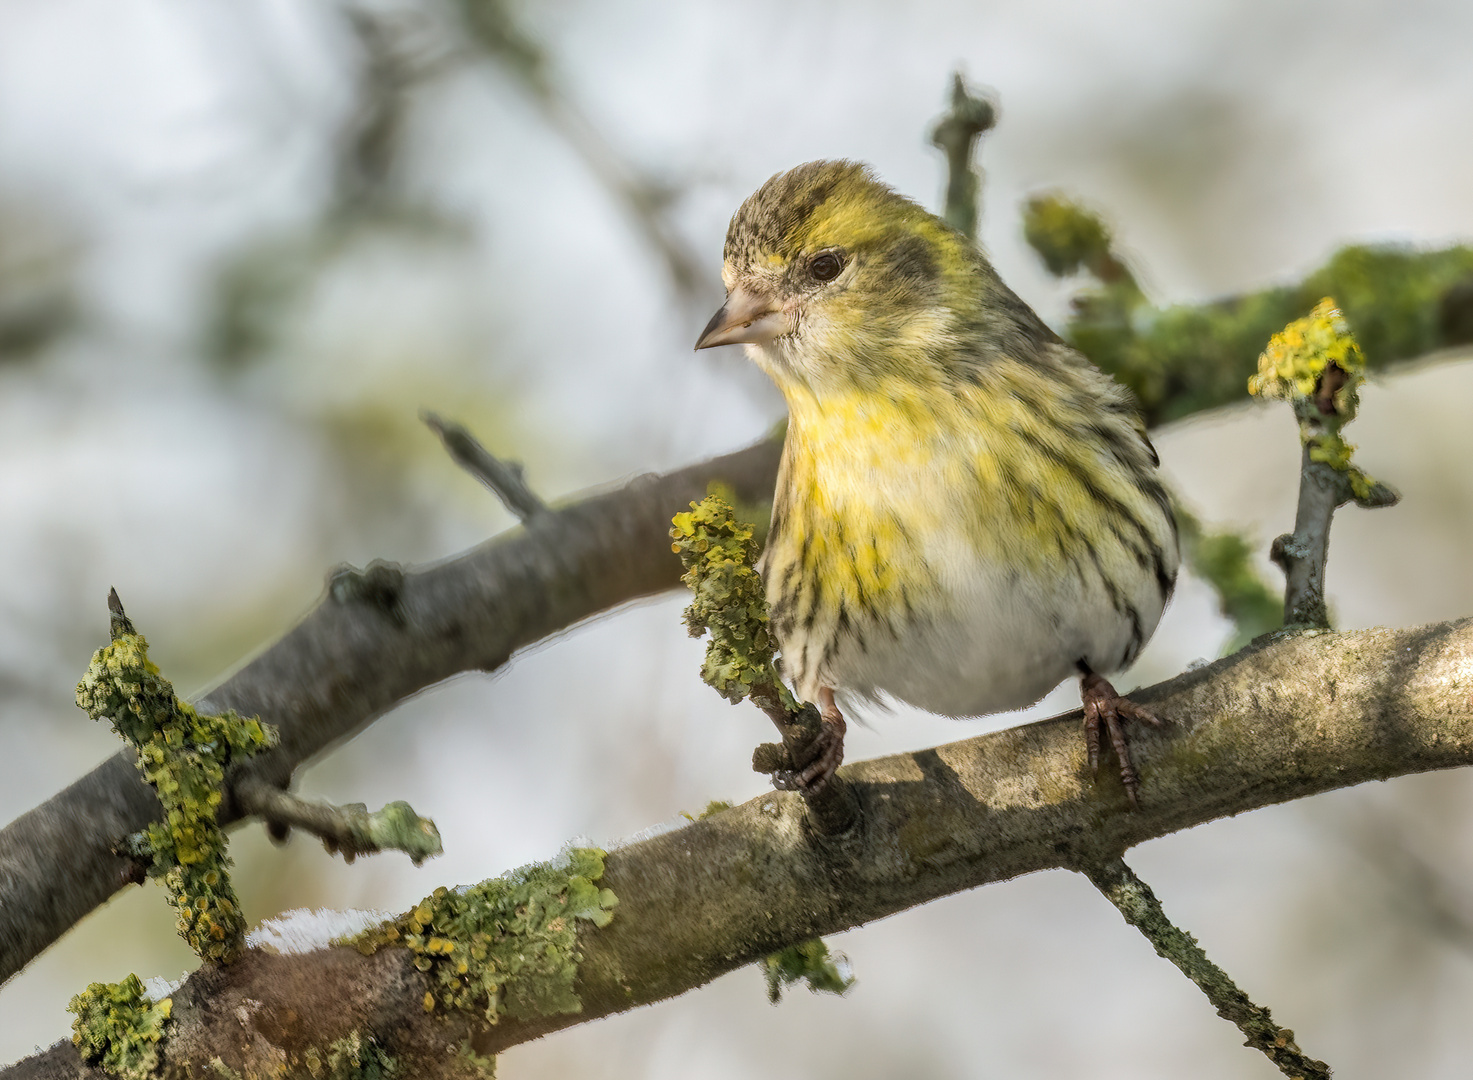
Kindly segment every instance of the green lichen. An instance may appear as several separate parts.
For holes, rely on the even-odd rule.
[[[426,859],[443,854],[442,839],[434,822],[417,814],[410,803],[401,800],[389,803],[378,811],[370,813],[363,803],[346,804],[339,808],[350,834],[346,842],[324,839],[323,843],[329,852],[341,852],[346,862],[352,863],[358,854],[389,850],[405,851],[417,867]]]
[[[73,1042],[83,1060],[125,1080],[142,1080],[153,1075],[159,1064],[159,1053],[171,1011],[171,998],[165,998],[157,1002],[149,1001],[139,977],[132,974],[118,984],[93,983],[69,1001],[68,1010],[78,1017],[73,1024]]]
[[[686,571],[682,579],[694,596],[684,615],[690,635],[697,638],[709,629],[710,635],[701,678],[734,704],[743,701],[755,686],[776,686],[786,707],[795,711],[797,706],[778,677],[774,662],[775,644],[768,622],[768,610],[762,580],[754,568],[761,550],[751,525],[738,520],[728,501],[714,493],[672,518],[672,550],[679,554]]]
[[[476,1080],[495,1080],[497,1059],[495,1055],[486,1055],[475,1050],[468,1040],[463,1040],[457,1049],[457,1059],[464,1067],[465,1073]]]
[[[217,817],[226,767],[275,743],[275,732],[256,719],[242,719],[232,712],[204,716],[175,695],[172,685],[148,658],[146,640],[134,629],[113,596],[112,643],[97,651],[76,691],[76,703],[96,720],[106,719],[137,751],[137,767],[158,794],[165,818],[129,840],[133,854],[148,864],[148,876],[162,878],[178,915],[178,933],[206,960],[229,962],[241,949],[247,925],[228,877],[229,859]]]
[[[822,939],[815,938],[796,945],[787,947],[766,957],[762,962],[769,999],[774,1004],[778,1003],[785,989],[801,980],[806,981],[811,991],[843,995],[854,985],[855,980],[847,971],[847,958],[839,954],[831,954]]]
[[[492,1024],[503,1016],[522,1018],[581,1012],[582,1005],[573,988],[581,955],[576,947],[580,920],[602,928],[612,919],[617,900],[611,890],[597,886],[604,869],[602,850],[574,847],[561,861],[533,866],[459,890],[440,888],[409,912],[347,941],[366,955],[393,944],[415,953],[415,966],[429,977],[432,989],[425,995],[424,1008],[480,1012]]]
[[[711,800],[700,813],[693,815],[689,813],[682,812],[682,816],[691,821],[695,821],[704,819],[732,808],[733,804],[722,800]]]
[[[1150,427],[1241,398],[1265,339],[1329,294],[1337,297],[1356,332],[1368,367],[1373,370],[1473,339],[1473,246],[1424,251],[1408,247],[1354,245],[1343,248],[1299,284],[1275,287],[1203,304],[1156,307],[1150,304],[1113,248],[1109,229],[1099,217],[1055,193],[1032,199],[1024,208],[1024,235],[1051,272],[1063,278],[1084,269],[1097,280],[1077,292],[1064,338],[1134,392]]]
[[[1310,459],[1327,465],[1346,478],[1357,504],[1382,505],[1389,492],[1351,462],[1354,447],[1343,439],[1340,429],[1355,418],[1359,404],[1358,388],[1364,381],[1365,359],[1340,310],[1328,296],[1318,303],[1309,316],[1292,321],[1273,337],[1259,358],[1259,371],[1247,381],[1250,395],[1289,401],[1299,422],[1300,437]]]
[[[365,1038],[356,1030],[349,1035],[330,1043],[325,1060],[316,1051],[310,1051],[306,1062],[313,1080],[392,1080],[399,1072],[398,1062],[379,1046],[373,1038]]]
[[[1103,282],[1128,281],[1132,289],[1139,291],[1124,265],[1113,255],[1111,231],[1099,215],[1080,206],[1055,191],[1033,196],[1025,204],[1023,212],[1024,236],[1053,276],[1064,277],[1086,270]]]

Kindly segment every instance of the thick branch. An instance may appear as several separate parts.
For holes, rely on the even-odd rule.
[[[668,546],[671,513],[704,496],[710,480],[722,480],[746,503],[770,501],[780,444],[770,441],[660,477],[646,476],[548,513],[450,561],[400,575],[380,572],[370,595],[336,589],[296,627],[196,704],[205,711],[256,715],[279,728],[280,745],[254,761],[252,771],[268,783],[283,788],[299,766],[429,685],[466,670],[496,670],[516,651],[606,609],[677,586],[681,567]],[[7,979],[84,916],[136,877],[136,868],[114,849],[117,842],[156,819],[160,806],[133,767],[131,753],[123,751],[0,832],[0,979]],[[220,820],[235,821],[242,812],[227,799]]]
[[[1133,748],[1142,772],[1141,810],[1128,812],[1123,789],[1108,775],[1096,785],[1086,767],[1079,712],[933,749],[848,765],[841,771],[862,807],[861,825],[836,842],[814,839],[800,798],[780,791],[608,855],[602,881],[620,900],[608,927],[581,932],[580,1013],[527,1020],[508,1018],[476,1034],[476,1050],[497,1051],[564,1027],[683,993],[792,943],[850,928],[950,893],[1048,868],[1080,869],[1106,864],[1137,843],[1227,815],[1370,780],[1473,763],[1473,619],[1412,629],[1288,635],[1134,695],[1170,723],[1136,733]],[[414,981],[402,951],[390,947],[367,959],[345,949],[263,959],[194,977],[174,1002],[181,1033],[217,1023],[231,1053],[248,1042],[240,1024],[251,1023],[269,1046],[283,1016],[310,1017],[319,1028],[325,1022],[315,986],[338,1002],[340,985],[371,986],[372,1018],[364,1019],[367,1006],[343,1020],[394,1044],[395,1032],[422,1013],[423,985]],[[79,1074],[69,1046],[1,1072],[3,1079]],[[204,1042],[182,1043],[202,1076],[210,1053]],[[443,1076],[427,1058],[419,1077]]]

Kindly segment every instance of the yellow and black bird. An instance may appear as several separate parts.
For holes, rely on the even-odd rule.
[[[974,716],[1027,706],[1072,674],[1080,676],[1090,763],[1097,768],[1102,733],[1115,749],[1132,803],[1140,783],[1127,751],[1122,720],[1156,718],[1116,692],[1104,676],[1131,664],[1155,629],[1174,585],[1179,559],[1172,505],[1157,475],[1158,459],[1128,392],[1059,339],[1002,281],[976,246],[935,216],[877,180],[866,165],[818,160],[773,177],[739,207],[726,234],[723,273],[728,296],[695,347],[741,343],[787,398],[789,421],[762,570],[784,671],[801,697],[819,703],[826,723],[823,750],[799,779],[806,786],[823,785],[842,760],[844,724],[834,694],[901,700],[940,714]]]

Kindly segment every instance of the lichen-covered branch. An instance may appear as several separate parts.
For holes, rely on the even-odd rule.
[[[339,806],[306,799],[267,783],[257,776],[247,775],[234,785],[235,804],[242,814],[255,817],[284,833],[286,829],[297,828],[318,837],[330,853],[340,853],[349,864],[359,856],[387,850],[398,850],[408,855],[415,865],[442,853],[441,838],[433,821],[419,816],[408,802],[395,801],[374,812],[369,812],[364,804],[356,803]]]
[[[764,586],[755,566],[762,547],[754,538],[755,526],[739,521],[731,505],[716,492],[673,516],[670,536],[686,571],[681,580],[694,594],[684,616],[688,630],[695,637],[711,633],[701,673],[704,681],[730,702],[752,701],[770,718],[780,733],[782,744],[763,744],[753,756],[754,770],[771,775],[779,789],[800,790],[811,811],[815,828],[826,837],[840,835],[855,823],[857,809],[844,781],[836,776],[823,785],[803,786],[797,775],[819,753],[823,725],[815,705],[798,701],[778,674]]]
[[[117,734],[136,751],[136,766],[159,797],[164,818],[136,834],[119,838],[119,849],[138,860],[148,876],[162,878],[168,890],[168,903],[178,911],[177,930],[193,950],[206,961],[230,962],[242,947],[246,923],[229,877],[230,860],[217,816],[227,768],[275,744],[275,733],[255,718],[243,718],[228,710],[219,715],[203,713],[177,698],[172,685],[149,658],[147,640],[134,629],[114,589],[108,596],[111,642],[96,652],[76,690],[76,703],[95,720],[107,719]]]
[[[194,704],[200,711],[257,715],[278,729],[279,745],[253,761],[250,771],[272,786],[285,787],[302,763],[358,731],[412,694],[462,671],[497,669],[516,651],[609,608],[678,586],[681,567],[668,546],[671,513],[705,494],[712,480],[727,484],[745,505],[770,502],[781,444],[772,440],[664,476],[646,476],[554,510],[460,556],[420,570],[377,574],[372,589],[336,589],[282,638]],[[133,861],[115,851],[119,839],[147,828],[161,813],[157,798],[136,774],[131,750],[117,755],[0,831],[0,980],[8,979],[82,917],[137,878]],[[241,810],[228,795],[219,810],[222,825],[240,819]]]
[[[424,412],[422,418],[426,425],[439,436],[452,459],[496,495],[507,509],[524,521],[546,512],[547,506],[526,482],[522,465],[515,461],[504,461],[491,454],[460,424],[445,421],[433,412]]]
[[[1286,635],[1133,695],[1172,723],[1138,732],[1133,743],[1146,798],[1131,812],[1122,788],[1093,781],[1078,736],[1079,712],[927,750],[856,763],[840,769],[861,805],[863,826],[834,841],[814,836],[801,798],[776,791],[606,855],[597,885],[619,897],[615,916],[601,927],[584,920],[577,933],[576,1013],[500,1017],[496,1026],[435,1012],[443,1037],[416,1077],[451,1076],[445,1047],[463,1038],[475,1054],[490,1054],[567,1026],[677,995],[796,943],[859,925],[948,894],[1043,869],[1104,866],[1137,843],[1221,817],[1374,779],[1473,763],[1473,619],[1408,629]],[[409,949],[382,949],[367,958],[345,947],[277,957],[249,948],[231,968],[196,975],[171,997],[173,1031],[213,1019],[235,1048],[258,1036],[261,1055],[281,1036],[273,1019],[292,1014],[319,1037],[341,1038],[349,1026],[407,1061],[424,1026],[424,995],[433,988]],[[103,1075],[78,1066],[74,1048],[64,1045],[0,1072],[0,1080]],[[207,1053],[204,1043],[176,1044],[172,1036],[162,1050],[166,1062]]]
[[[1192,936],[1171,923],[1151,889],[1121,859],[1115,859],[1101,865],[1087,865],[1081,870],[1109,901],[1119,909],[1125,920],[1143,933],[1159,955],[1176,965],[1208,998],[1220,1016],[1235,1024],[1246,1037],[1245,1045],[1260,1050],[1287,1076],[1297,1080],[1330,1080],[1330,1067],[1304,1054],[1296,1044],[1294,1033],[1275,1024],[1268,1009],[1254,1004],[1223,970],[1211,961]]]
[[[1259,360],[1259,372],[1248,381],[1250,394],[1289,401],[1298,421],[1303,451],[1295,530],[1274,540],[1272,556],[1286,572],[1284,623],[1291,629],[1323,629],[1330,625],[1323,591],[1331,520],[1338,507],[1352,501],[1365,508],[1388,507],[1398,502],[1396,492],[1365,474],[1351,460],[1354,447],[1343,439],[1340,430],[1357,416],[1359,386],[1364,380],[1365,361],[1341,313],[1327,297],[1307,317],[1293,321],[1273,336]]]
[[[1242,399],[1264,342],[1291,320],[1301,317],[1324,295],[1336,296],[1354,328],[1371,370],[1383,369],[1451,346],[1473,344],[1473,246],[1455,246],[1435,251],[1388,245],[1353,245],[1343,248],[1300,282],[1195,305],[1153,306],[1113,247],[1111,233],[1102,216],[1054,192],[1030,199],[1024,211],[1024,234],[1052,273],[1063,278],[1083,270],[1093,278],[1074,295],[1072,316],[1062,331],[1068,342],[1133,391],[1150,427]]]

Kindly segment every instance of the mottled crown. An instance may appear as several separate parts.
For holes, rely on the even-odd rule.
[[[772,177],[745,201],[732,218],[726,238],[724,256],[728,262],[751,263],[772,255],[786,260],[813,242],[815,219],[832,220],[839,217],[875,217],[878,210],[897,212],[904,218],[927,213],[877,179],[866,164],[844,160],[813,161]]]

